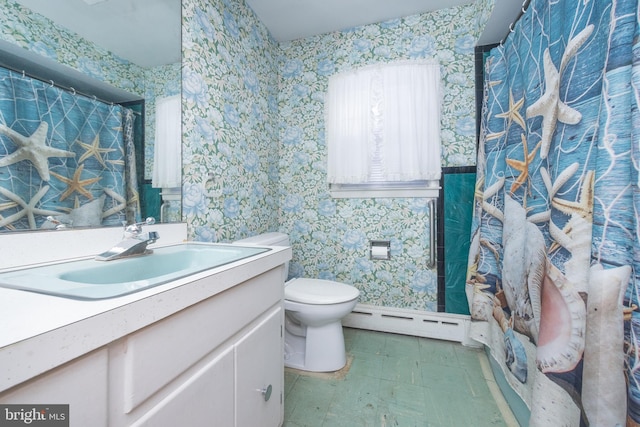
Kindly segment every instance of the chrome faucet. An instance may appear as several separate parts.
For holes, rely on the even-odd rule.
[[[147,245],[155,243],[160,234],[154,231],[142,233],[142,225],[151,225],[155,224],[155,218],[149,217],[143,222],[125,225],[123,236],[123,240],[112,248],[105,252],[96,256],[95,259],[99,261],[109,261],[124,258],[149,254],[153,252],[151,249],[147,249]]]

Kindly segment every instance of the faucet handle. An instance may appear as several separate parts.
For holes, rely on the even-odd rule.
[[[126,230],[131,231],[140,231],[142,225],[152,225],[156,223],[155,218],[151,217],[148,217],[142,222],[135,223],[128,225],[124,221],[123,224],[124,225]]]
[[[126,238],[138,235],[142,232],[142,225],[151,225],[155,224],[155,218],[149,217],[143,222],[134,223],[129,225],[124,224],[125,226],[124,234]]]

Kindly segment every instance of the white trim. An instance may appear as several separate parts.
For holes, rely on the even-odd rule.
[[[383,183],[376,184],[373,183],[369,184],[329,184],[329,191],[332,198],[438,198],[440,186],[410,185],[406,185],[390,186]]]
[[[357,304],[353,311],[342,320],[343,326],[348,327],[416,336],[459,342],[466,346],[481,347],[482,344],[470,338],[468,332],[471,321],[470,316],[448,313],[424,311]]]

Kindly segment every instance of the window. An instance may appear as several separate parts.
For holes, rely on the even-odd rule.
[[[441,97],[439,64],[435,61],[406,61],[366,67],[332,76],[329,81],[329,88],[325,106],[328,147],[328,160],[327,177],[333,197],[436,197],[441,172],[440,149],[440,113]]]

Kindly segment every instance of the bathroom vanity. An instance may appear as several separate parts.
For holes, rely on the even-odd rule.
[[[291,257],[291,249],[275,247],[266,252],[135,293],[109,299],[85,301],[11,289],[0,289],[0,332],[0,342],[0,403],[41,404],[69,404],[70,426],[198,426],[211,425],[224,427],[279,426],[283,420],[283,299],[284,265]]]

